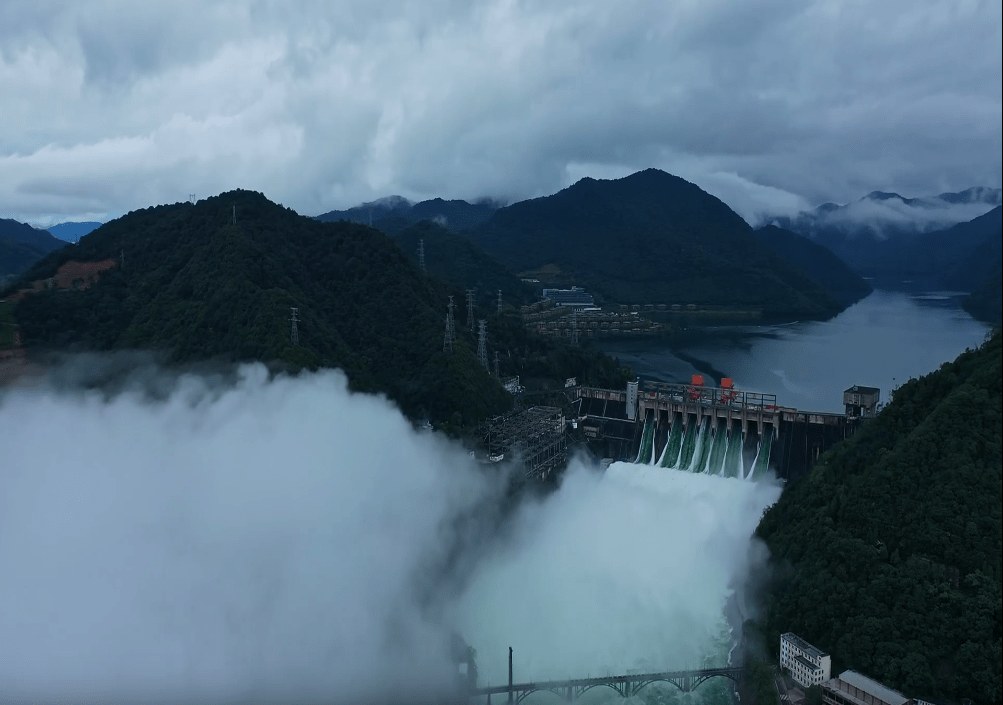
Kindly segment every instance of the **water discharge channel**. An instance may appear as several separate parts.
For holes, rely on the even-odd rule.
[[[725,608],[730,598],[741,609],[741,586],[751,562],[763,557],[750,538],[764,509],[779,497],[778,486],[701,471],[718,459],[726,466],[728,433],[717,435],[708,427],[671,428],[661,457],[655,457],[650,439],[634,463],[613,463],[602,476],[573,463],[560,490],[543,501],[521,509],[518,534],[479,566],[465,592],[454,616],[466,639],[476,648],[481,686],[507,682],[507,648],[514,647],[514,680],[521,682],[728,665],[733,643]],[[731,685],[722,678],[706,682],[692,696],[708,702],[730,702]],[[652,686],[650,693],[639,696],[642,702],[669,702],[680,696],[672,685]],[[599,688],[584,695],[582,702],[618,702],[613,692]],[[553,694],[535,693],[524,702],[557,702]],[[654,428],[645,428],[645,438],[655,437]],[[668,462],[685,470],[660,466]]]

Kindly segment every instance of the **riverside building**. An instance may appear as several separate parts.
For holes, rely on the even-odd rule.
[[[805,688],[821,684],[830,679],[831,671],[831,657],[789,631],[781,636],[780,663],[781,667],[787,669],[793,679]]]

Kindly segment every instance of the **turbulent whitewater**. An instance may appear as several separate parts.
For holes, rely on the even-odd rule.
[[[727,661],[729,628],[723,612],[731,591],[742,583],[752,560],[761,557],[750,539],[764,509],[779,497],[778,486],[628,463],[615,463],[601,476],[580,467],[572,467],[560,491],[542,503],[523,510],[517,535],[481,566],[458,605],[457,617],[466,638],[477,650],[482,683],[503,684],[507,677],[507,648],[512,645],[517,682],[724,665]]]

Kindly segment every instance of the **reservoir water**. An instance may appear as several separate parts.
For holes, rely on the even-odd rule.
[[[963,295],[953,292],[924,292],[876,291],[831,320],[823,322],[809,321],[778,325],[726,326],[684,331],[670,340],[601,340],[600,347],[633,369],[641,378],[675,383],[688,382],[692,374],[705,374],[714,378],[731,377],[742,390],[776,394],[779,404],[809,411],[842,412],[842,391],[855,384],[880,387],[882,403],[888,401],[890,391],[913,377],[925,375],[969,348],[979,346],[990,328],[974,319],[959,306]]]

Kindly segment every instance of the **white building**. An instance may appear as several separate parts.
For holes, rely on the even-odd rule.
[[[780,663],[781,667],[787,669],[795,681],[805,688],[815,685],[820,685],[824,682],[829,680],[831,675],[831,657],[805,641],[796,635],[788,632],[781,636]]]

